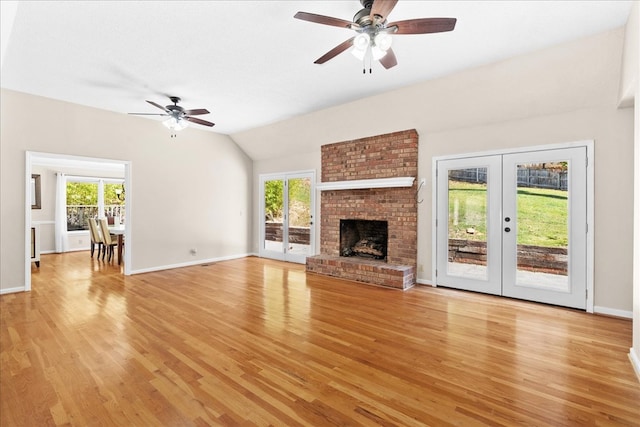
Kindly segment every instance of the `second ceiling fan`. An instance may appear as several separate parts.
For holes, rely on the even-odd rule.
[[[353,54],[360,59],[364,60],[365,56],[369,54],[372,59],[377,60],[387,69],[394,67],[397,63],[397,59],[391,47],[391,34],[422,34],[452,31],[455,27],[456,18],[420,18],[387,23],[387,16],[394,8],[398,0],[359,0],[364,8],[356,13],[352,21],[305,12],[297,12],[294,18],[316,23],[350,29],[358,33],[335,47],[315,61],[316,64],[323,64],[353,46]]]
[[[206,109],[192,109],[186,110],[177,104],[182,100],[179,97],[171,96],[169,98],[174,105],[161,106],[160,104],[147,100],[146,102],[164,111],[163,113],[128,113],[134,115],[150,115],[167,116],[169,118],[163,122],[165,126],[174,131],[183,129],[187,126],[187,122],[190,122],[210,127],[214,127],[214,123],[198,118],[191,116],[198,115],[203,115],[211,113]]]

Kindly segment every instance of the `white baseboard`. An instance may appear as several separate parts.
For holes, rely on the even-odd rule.
[[[25,291],[25,287],[24,286],[22,287],[16,287],[12,288],[0,289],[0,295],[8,294],[12,293],[23,292]]]
[[[632,347],[630,350],[629,357],[631,361],[633,367],[637,376],[639,381],[640,381],[640,349],[636,350]]]
[[[142,269],[132,270],[131,273],[132,275],[152,272],[172,269],[206,264],[230,260],[244,258],[252,255],[248,254],[238,254],[224,257],[205,259],[167,265],[146,268]]]
[[[432,281],[424,279],[416,279],[416,284],[423,285],[428,285],[434,287],[435,287],[435,285]]]
[[[617,317],[632,319],[633,317],[633,312],[631,311],[622,310],[599,306],[594,306],[594,313],[612,316]]]

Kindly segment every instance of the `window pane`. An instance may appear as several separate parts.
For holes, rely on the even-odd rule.
[[[68,182],[66,187],[67,199],[67,231],[82,230],[89,230],[87,219],[98,215],[98,183],[74,182]]]
[[[570,293],[568,273],[569,223],[568,161],[517,165],[517,213],[518,220],[517,245],[517,285],[538,287]]]
[[[487,280],[488,276],[487,263],[487,221],[488,189],[487,185],[488,169],[484,168],[460,169],[449,169],[449,182],[448,186],[449,204],[448,233],[449,243],[447,271],[449,275],[481,280]]]
[[[108,217],[112,216],[115,217],[119,217],[121,222],[122,222],[125,216],[125,198],[126,192],[123,184],[119,183],[104,183],[104,208],[105,210],[104,215]]]

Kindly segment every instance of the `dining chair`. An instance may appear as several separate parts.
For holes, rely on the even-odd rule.
[[[96,244],[98,248],[98,253],[97,257],[99,258],[103,245],[103,240],[96,221],[95,218],[89,218],[88,221],[90,232],[91,240],[90,249],[91,253],[91,257],[93,257]]]
[[[102,234],[104,248],[102,258],[104,260],[105,253],[106,253],[108,249],[108,256],[107,261],[110,262],[113,256],[114,252],[114,248],[118,243],[113,239],[108,227],[108,222],[106,218],[100,218],[99,221],[100,227]]]

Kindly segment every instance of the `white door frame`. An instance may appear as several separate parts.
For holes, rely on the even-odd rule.
[[[306,260],[299,259],[300,255],[292,256],[288,255],[288,251],[284,251],[280,254],[273,251],[267,251],[264,249],[265,233],[265,227],[264,220],[265,216],[264,203],[264,182],[272,180],[286,180],[309,176],[311,186],[310,191],[310,210],[312,214],[312,218],[310,230],[309,256],[315,255],[315,225],[316,221],[315,214],[315,201],[316,197],[315,184],[315,170],[304,170],[302,171],[297,171],[277,173],[261,174],[259,176],[259,252],[259,256],[286,261],[293,262],[304,263]],[[283,246],[288,242],[288,225],[283,224]],[[288,192],[283,193],[283,208],[288,210]]]
[[[496,155],[512,154],[526,152],[543,151],[575,147],[586,147],[587,161],[586,175],[587,215],[586,256],[587,269],[586,274],[586,287],[587,291],[586,302],[586,312],[594,313],[594,212],[594,140],[585,140],[573,142],[525,147],[512,148],[501,150],[496,150],[432,157],[432,164],[432,252],[432,286],[437,287],[437,278],[436,274],[437,264],[437,241],[436,237],[437,229],[436,225],[437,213],[437,177],[437,161]]]
[[[25,205],[24,209],[25,219],[25,282],[24,291],[31,291],[31,259],[30,255],[31,237],[31,179],[33,158],[44,158],[62,162],[72,162],[115,163],[124,165],[125,177],[125,186],[127,194],[127,207],[125,211],[125,222],[127,226],[125,230],[125,240],[127,243],[127,249],[124,253],[124,275],[131,275],[131,261],[132,247],[131,230],[133,206],[133,189],[131,183],[131,178],[132,166],[130,161],[115,160],[100,158],[95,158],[62,154],[49,153],[26,151],[25,160]]]

